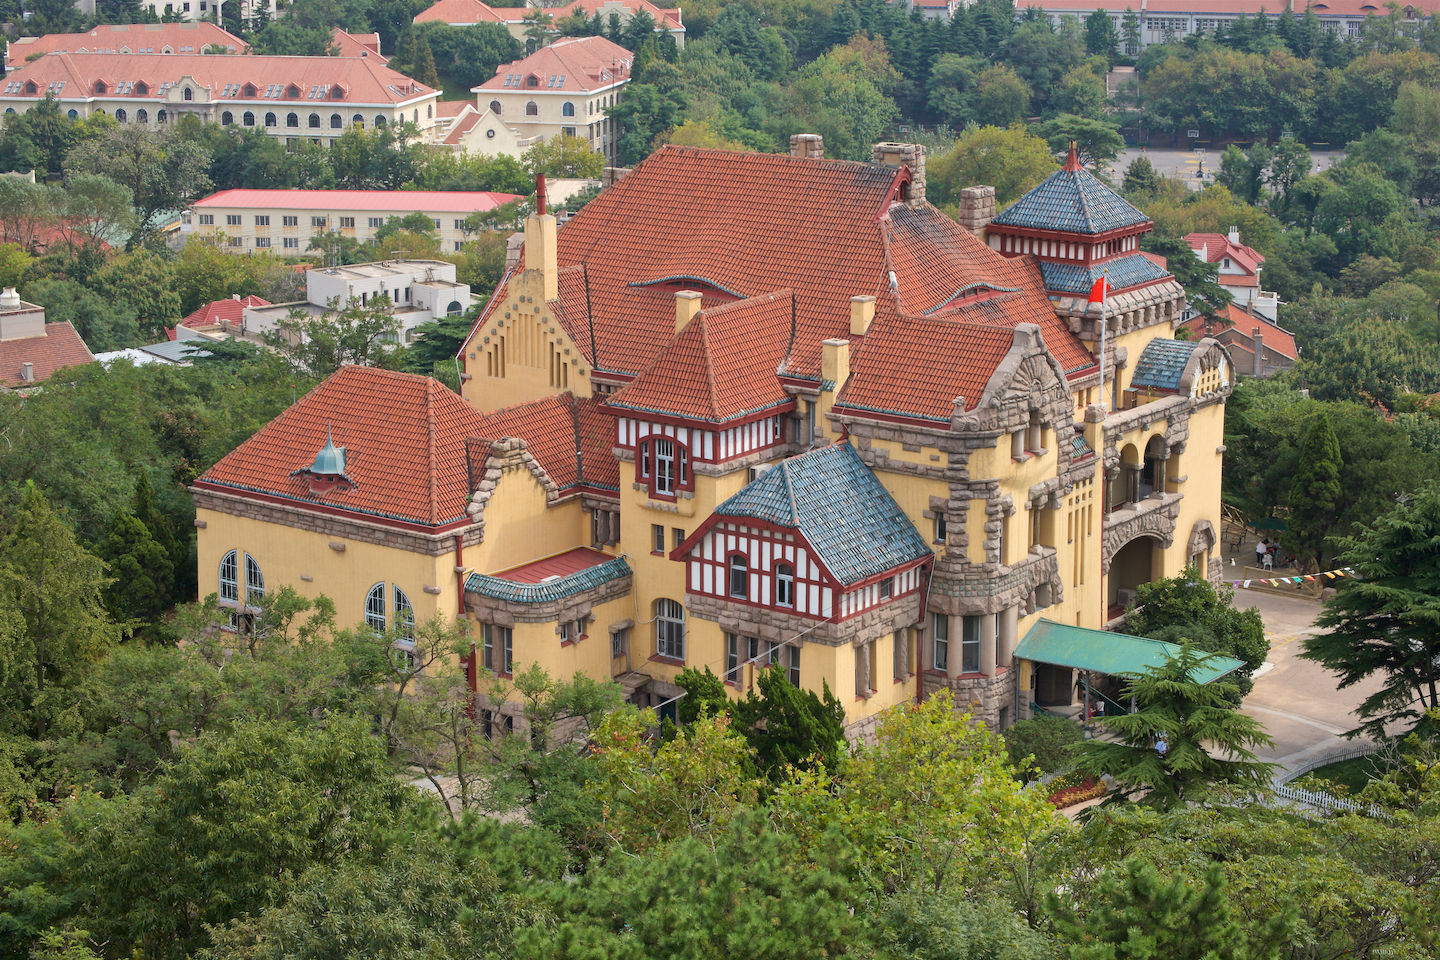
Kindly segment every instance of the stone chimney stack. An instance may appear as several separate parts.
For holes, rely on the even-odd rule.
[[[960,215],[959,222],[962,227],[984,242],[988,225],[996,214],[995,191],[994,186],[975,186],[961,189]]]
[[[702,293],[696,291],[678,291],[676,295],[675,333],[679,334],[701,310]]]
[[[1257,377],[1263,377],[1263,354],[1264,344],[1262,328],[1257,326],[1252,329],[1252,337],[1254,348],[1254,367],[1253,374]]]
[[[555,217],[549,214],[533,214],[525,219],[525,239],[526,275],[533,275],[538,283],[540,298],[543,302],[558,298],[558,264],[557,223]]]
[[[874,316],[876,299],[874,296],[857,296],[851,298],[851,317],[850,332],[852,336],[863,336],[867,333]]]
[[[1231,244],[1240,245],[1240,236],[1238,230],[1238,226],[1233,225],[1229,228],[1228,239]]]
[[[823,136],[816,134],[795,134],[790,137],[790,155],[796,158],[819,159],[824,159],[824,151]]]
[[[883,142],[872,145],[872,164],[898,167],[903,165],[909,168],[912,178],[908,188],[908,193],[903,198],[907,205],[917,208],[925,203],[926,194],[925,146],[921,145],[890,142]]]

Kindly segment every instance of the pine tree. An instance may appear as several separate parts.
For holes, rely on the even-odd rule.
[[[138,476],[133,514],[147,529],[150,535],[165,551],[170,560],[174,575],[168,591],[168,599],[170,603],[182,602],[188,599],[191,591],[182,589],[182,584],[190,578],[185,577],[185,572],[194,568],[190,562],[189,539],[178,537],[172,523],[156,506],[147,470],[141,469]]]
[[[154,624],[171,605],[175,581],[174,567],[164,546],[153,536],[145,523],[126,511],[118,511],[112,522],[107,536],[97,547],[98,554],[107,562],[112,581],[104,592],[105,605],[115,619],[142,627]]]
[[[440,88],[440,82],[431,46],[425,32],[417,31],[415,35],[415,54],[411,74],[414,79],[423,84],[436,89]]]
[[[1287,548],[1319,569],[1325,553],[1325,542],[1338,517],[1344,494],[1341,478],[1343,460],[1337,439],[1327,415],[1322,412],[1311,426],[1301,451],[1300,461],[1291,488],[1289,501],[1290,513],[1282,540]]]
[[[413,71],[417,56],[416,37],[416,32],[412,24],[407,24],[398,39],[396,51],[390,64],[392,68],[410,75]]]

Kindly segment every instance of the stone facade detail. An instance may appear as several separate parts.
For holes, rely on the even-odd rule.
[[[996,213],[995,191],[993,186],[975,186],[961,189],[959,224],[965,229],[984,241],[986,229]]]
[[[910,170],[911,179],[907,196],[903,202],[912,207],[921,207],[925,204],[926,189],[925,146],[916,144],[885,142],[872,145],[872,164],[898,167],[905,166]],[[794,140],[792,136],[792,154],[794,149]]]
[[[528,451],[526,440],[517,438],[507,438],[490,443],[488,454],[479,475],[475,480],[475,491],[467,511],[478,522],[483,522],[484,509],[500,480],[505,474],[523,470],[529,471],[545,490],[547,503],[552,505],[559,501],[559,489],[544,469]]]
[[[273,503],[191,486],[190,491],[197,508],[289,527],[327,537],[395,548],[432,557],[454,552],[456,535],[462,536],[462,547],[473,546],[483,541],[483,522],[442,533],[427,533],[322,513],[300,507]]]
[[[1108,574],[1111,560],[1123,546],[1140,536],[1148,536],[1161,542],[1164,547],[1170,547],[1174,541],[1175,525],[1183,495],[1179,494],[1153,495],[1137,504],[1127,504],[1111,512],[1105,519],[1102,558],[1102,574]]]
[[[926,699],[943,690],[949,690],[953,696],[956,712],[968,713],[976,720],[982,722],[993,732],[1001,731],[1001,711],[1008,711],[1009,723],[1019,719],[1015,708],[1017,671],[1010,669],[991,676],[965,676],[952,679],[928,670],[922,677],[922,693]]]
[[[841,621],[819,621],[771,608],[734,603],[721,598],[691,592],[686,594],[686,605],[690,616],[718,623],[723,631],[757,638],[774,643],[784,643],[802,634],[804,642],[835,646],[858,646],[901,629],[914,626],[923,619],[921,607],[923,594],[913,593],[867,610]]]
[[[1058,567],[1057,554],[1053,547],[1037,547],[1022,561],[987,576],[974,575],[981,569],[975,565],[937,567],[930,589],[928,612],[958,616],[998,613],[1019,605],[1026,615],[1038,609],[1036,595],[1043,594],[1042,587],[1050,587],[1050,604],[1062,602],[1064,586]]]

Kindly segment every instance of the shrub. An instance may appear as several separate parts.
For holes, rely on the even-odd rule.
[[[1003,735],[1013,761],[1018,768],[1027,756],[1034,756],[1033,764],[1043,774],[1062,769],[1072,760],[1075,745],[1082,741],[1083,735],[1079,726],[1071,721],[1055,717],[1042,715],[1026,720],[1019,721],[1004,731]]]

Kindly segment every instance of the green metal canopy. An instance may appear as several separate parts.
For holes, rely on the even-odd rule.
[[[1066,625],[1042,619],[1032,627],[1014,651],[1014,656],[1031,661],[1079,669],[1107,675],[1140,675],[1148,669],[1163,666],[1168,658],[1178,654],[1182,648],[1178,645],[1152,639]],[[1209,683],[1243,666],[1243,661],[1211,654],[1192,674],[1192,679],[1201,683]]]

